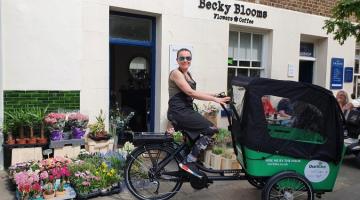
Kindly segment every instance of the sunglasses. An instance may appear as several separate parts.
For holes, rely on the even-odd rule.
[[[187,61],[191,61],[192,59],[192,57],[190,56],[185,56],[187,57],[180,56],[179,58],[178,56],[178,61],[180,61],[181,62],[186,60]]]

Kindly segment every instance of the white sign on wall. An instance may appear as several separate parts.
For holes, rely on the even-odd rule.
[[[288,77],[295,77],[295,66],[291,64],[288,64],[288,75],[287,73]]]
[[[170,45],[169,48],[169,64],[170,68],[169,71],[170,71],[177,68],[178,66],[178,64],[176,60],[177,56],[177,51],[181,49],[181,48],[185,48],[189,49],[192,53],[192,54],[194,53],[193,50],[193,46],[189,45]]]

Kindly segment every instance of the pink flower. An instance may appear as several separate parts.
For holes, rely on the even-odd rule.
[[[37,182],[33,184],[31,189],[36,192],[38,193],[41,192],[41,185]]]
[[[81,183],[83,184],[81,185],[86,186],[90,186],[90,182],[86,181],[85,181]]]
[[[47,171],[44,171],[40,173],[40,178],[43,180],[47,179],[49,176]]]

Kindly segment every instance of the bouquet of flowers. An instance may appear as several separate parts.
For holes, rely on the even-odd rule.
[[[73,138],[76,139],[80,139],[84,136],[85,132],[85,130],[87,127],[89,120],[88,116],[84,115],[80,113],[73,113],[68,116],[68,123],[72,130]]]
[[[62,132],[64,128],[65,125],[66,115],[61,113],[50,113],[45,117],[44,121],[48,128],[51,133],[51,140],[60,140],[63,138],[63,134]]]

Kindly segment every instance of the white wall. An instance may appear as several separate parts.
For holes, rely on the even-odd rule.
[[[169,52],[169,45],[190,45],[194,47],[193,53],[194,57],[191,70],[200,90],[215,92],[226,91],[228,39],[228,34],[230,25],[245,29],[259,29],[266,30],[269,49],[266,66],[268,66],[267,73],[271,78],[297,80],[298,71],[294,77],[287,77],[287,64],[292,64],[298,69],[300,37],[303,34],[316,36],[324,39],[319,47],[326,51],[323,55],[324,59],[320,63],[322,76],[318,78],[316,83],[329,88],[330,76],[330,62],[332,57],[344,57],[346,66],[353,66],[355,43],[354,39],[349,39],[342,47],[330,38],[322,28],[326,18],[302,13],[234,0],[222,0],[223,3],[233,4],[238,3],[248,7],[267,11],[269,16],[265,19],[254,18],[254,24],[243,24],[213,19],[214,11],[198,8],[199,1],[189,0],[107,0],[35,0],[31,1],[23,0],[3,0],[1,17],[3,21],[3,42],[4,86],[6,90],[26,89],[67,90],[81,90],[81,111],[93,118],[101,108],[107,111],[109,100],[109,9],[119,11],[152,16],[156,17],[157,25],[156,62],[156,117],[155,130],[164,129],[167,121],[166,116],[168,96]],[[344,88],[351,92],[351,84],[345,84]]]
[[[81,45],[82,41],[81,32],[82,15],[81,10],[81,0],[36,0],[32,1],[22,0],[3,0],[3,22],[2,26],[4,31],[3,38],[5,77],[4,90],[21,90],[25,89],[32,90],[72,90],[81,88],[80,62],[82,52]]]

